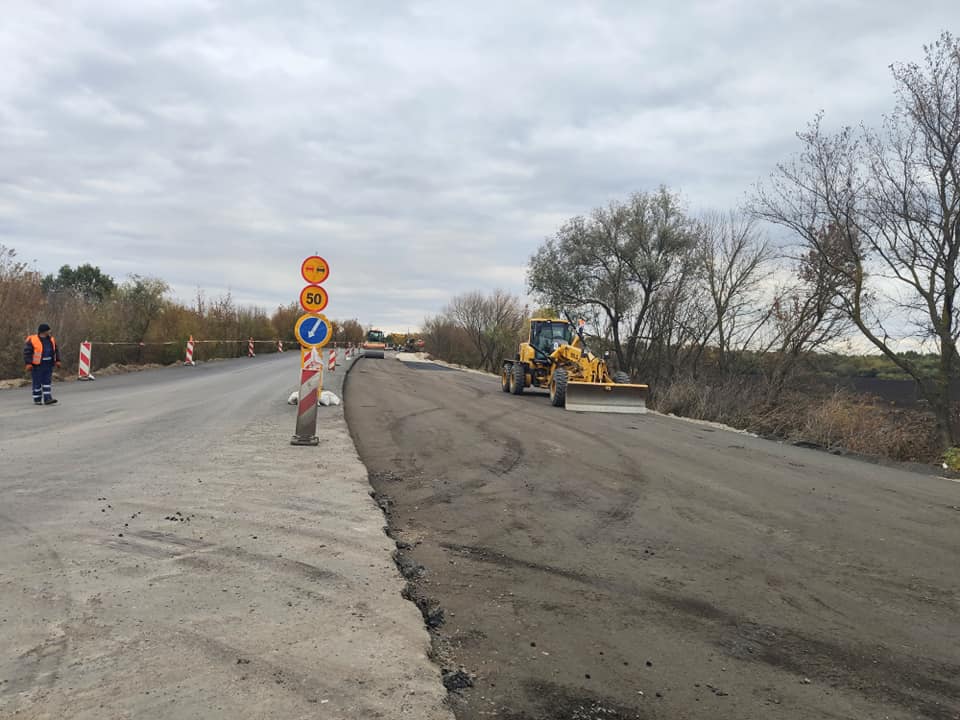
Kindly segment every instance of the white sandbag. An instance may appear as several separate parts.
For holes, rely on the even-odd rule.
[[[318,399],[318,404],[323,406],[340,405],[341,401],[337,395],[329,391],[322,391]]]
[[[291,405],[298,405],[298,391],[292,392],[288,398],[287,403]]]

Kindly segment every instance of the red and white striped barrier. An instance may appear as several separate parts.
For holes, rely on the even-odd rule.
[[[298,414],[295,434],[291,440],[291,445],[305,445],[314,446],[318,444],[319,440],[316,434],[317,416],[317,408],[322,377],[322,359],[316,351],[312,349],[302,356],[299,393],[298,394]]]
[[[250,336],[248,343],[248,357],[252,358],[256,356],[254,348],[254,339]]]
[[[329,353],[328,368],[329,372],[335,372],[336,366],[336,349],[331,349]]]
[[[278,340],[277,347],[277,352],[279,353],[283,353],[284,351],[283,344],[282,340]]]
[[[89,341],[83,341],[80,346],[78,380],[96,380],[91,373],[92,345]]]
[[[194,341],[192,335],[191,335],[188,340],[186,347],[184,365],[187,366],[196,366],[193,358],[194,354]]]

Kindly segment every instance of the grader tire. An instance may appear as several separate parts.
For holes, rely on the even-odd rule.
[[[555,407],[565,407],[566,396],[568,380],[568,374],[565,369],[559,368],[554,372],[549,388],[551,404]]]
[[[630,376],[626,373],[622,371],[617,371],[619,372],[614,373],[613,378],[614,383],[621,384],[630,384],[631,380]]]
[[[525,382],[525,369],[522,363],[514,363],[512,369],[510,380],[510,392],[515,395],[519,395],[523,393]]]
[[[504,363],[501,372],[501,391],[505,393],[510,393],[510,378],[512,365]]]

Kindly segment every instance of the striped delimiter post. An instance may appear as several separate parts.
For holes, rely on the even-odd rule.
[[[322,362],[315,351],[303,352],[298,399],[298,412],[295,435],[291,438],[291,445],[306,446],[318,446],[319,440],[316,434],[317,416],[317,411],[322,373]]]
[[[91,372],[92,350],[92,345],[90,341],[82,341],[80,348],[78,371],[78,380],[93,380],[95,379]]]

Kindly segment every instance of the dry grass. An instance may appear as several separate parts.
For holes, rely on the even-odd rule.
[[[832,450],[841,449],[851,452],[901,461],[938,463],[942,455],[932,415],[922,410],[891,407],[873,398],[844,391],[822,394],[795,391],[786,393],[773,407],[766,402],[766,390],[761,381],[751,378],[735,378],[724,383],[711,385],[687,379],[674,382],[656,394],[652,403],[658,411],[688,417],[719,422],[741,429],[794,442],[805,442]]]
[[[676,380],[665,387],[654,387],[653,407],[660,412],[686,417],[723,423],[741,429],[751,429],[751,422],[762,402],[763,393],[753,378],[734,378],[722,384],[712,384],[690,379]]]
[[[794,441],[805,441],[830,449],[842,449],[861,454],[878,456],[900,461],[936,463],[941,455],[934,419],[930,414],[920,410],[895,408],[869,397],[838,391],[826,397],[791,396],[784,405],[769,413],[766,419],[778,435]]]

